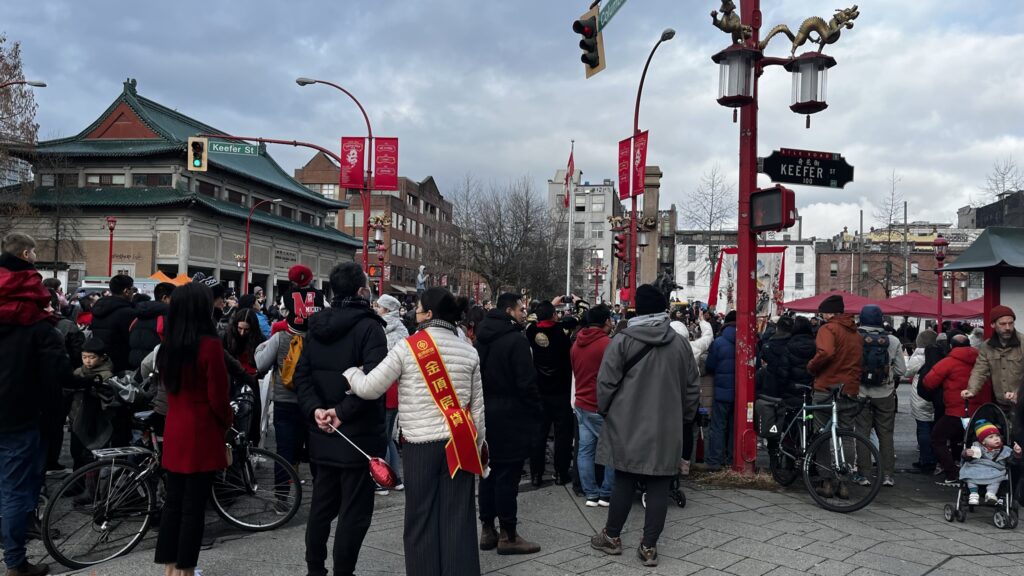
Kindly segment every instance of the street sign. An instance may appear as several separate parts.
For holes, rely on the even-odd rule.
[[[835,188],[842,188],[854,179],[854,167],[848,164],[841,154],[836,153],[790,149],[783,148],[772,152],[770,156],[759,159],[758,171],[769,176],[773,182]]]
[[[603,30],[610,22],[612,18],[626,1],[627,0],[610,0],[606,6],[601,9],[599,19],[599,29]]]
[[[242,142],[232,142],[209,140],[209,153],[216,153],[259,156],[259,149],[258,145],[250,144]]]

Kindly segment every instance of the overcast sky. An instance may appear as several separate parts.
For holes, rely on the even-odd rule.
[[[590,5],[580,0],[390,0],[113,2],[109,1],[3,0],[2,31],[21,44],[26,76],[45,80],[50,87],[36,91],[41,139],[75,134],[95,119],[121,91],[124,78],[137,78],[139,93],[230,133],[310,141],[336,148],[339,136],[365,133],[360,112],[343,95],[326,86],[297,87],[293,78],[307,75],[340,83],[363,101],[377,135],[400,137],[400,174],[417,181],[432,174],[444,193],[469,173],[485,183],[501,184],[526,174],[542,192],[557,169],[565,167],[571,140],[576,140],[576,165],[588,180],[616,179],[617,142],[631,132],[634,99],[644,59],[666,25],[678,32],[655,56],[645,88],[639,125],[651,131],[648,162],[663,168],[662,203],[685,204],[704,172],[717,163],[734,183],[738,158],[738,125],[731,122],[731,111],[716,104],[718,72],[709,57],[729,44],[729,37],[711,26],[709,12],[721,6],[716,0],[630,0],[604,30],[607,70],[586,81],[571,23]],[[804,118],[789,111],[791,79],[782,68],[769,68],[761,80],[759,154],[783,147],[841,152],[856,169],[856,181],[842,190],[795,186],[806,235],[832,236],[845,225],[856,229],[859,208],[870,226],[875,206],[888,194],[893,173],[909,205],[910,220],[955,221],[956,208],[977,199],[995,160],[1011,158],[1024,166],[1024,11],[1019,0],[862,0],[856,25],[825,51],[840,63],[828,75],[828,110],[813,116],[811,130],[804,129]],[[805,0],[763,1],[764,30],[783,22],[795,30],[803,19],[816,14],[828,19],[840,3]],[[312,152],[272,146],[271,152],[288,172],[306,162]],[[770,56],[788,55],[788,42],[781,36],[766,50]]]

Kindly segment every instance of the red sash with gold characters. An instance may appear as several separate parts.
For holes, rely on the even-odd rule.
[[[446,452],[449,470],[452,478],[460,468],[474,474],[483,475],[484,471],[477,445],[477,430],[469,412],[461,406],[442,358],[433,339],[426,330],[422,330],[406,339],[431,395],[444,417],[452,437],[446,445]]]

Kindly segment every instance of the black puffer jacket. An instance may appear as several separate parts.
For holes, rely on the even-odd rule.
[[[130,351],[129,356],[129,364],[132,369],[136,369],[140,366],[142,361],[162,340],[162,328],[169,308],[168,304],[157,301],[146,301],[136,306],[136,320],[130,325],[129,338]]]
[[[536,373],[531,355],[530,346],[522,332],[522,327],[503,311],[491,310],[477,328],[475,345],[480,356],[482,381],[486,421],[486,433],[491,459],[496,462],[524,461],[529,455],[531,442],[540,423],[541,406]]]
[[[761,361],[766,371],[765,388],[759,392],[775,397],[783,397],[790,388],[789,383],[788,346],[791,336],[788,332],[775,332],[762,346],[760,352]]]
[[[552,321],[543,321],[526,328],[526,336],[533,355],[533,361],[537,374],[537,387],[542,396],[564,397],[568,403],[572,385],[571,347],[572,343],[561,323]]]
[[[385,411],[384,398],[368,401],[348,392],[349,386],[342,374],[349,367],[360,367],[366,372],[372,371],[385,357],[388,351],[383,319],[372,311],[366,301],[356,300],[336,303],[311,317],[302,353],[295,370],[293,381],[303,415],[310,432],[309,446],[311,460],[318,464],[340,467],[366,467],[368,461],[341,437],[334,433],[323,433],[315,424],[314,413],[317,408],[335,409],[341,422],[339,430],[371,456],[383,456],[385,449]]]
[[[136,316],[136,311],[131,302],[121,297],[113,296],[105,296],[96,302],[92,307],[93,319],[91,325],[92,337],[101,339],[109,356],[113,363],[115,373],[131,369],[129,358],[130,351],[129,338],[129,332],[131,324]]]
[[[788,385],[782,393],[783,397],[798,397],[803,395],[803,391],[794,388],[792,384],[812,385],[814,378],[807,369],[808,362],[816,355],[816,343],[814,334],[793,334],[787,343]]]

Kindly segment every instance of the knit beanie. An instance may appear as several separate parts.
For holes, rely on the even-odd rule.
[[[975,425],[975,435],[978,442],[983,442],[989,436],[994,434],[999,435],[999,429],[992,423],[984,419],[979,419]]]
[[[724,324],[735,323],[737,318],[737,314],[735,310],[731,310],[733,311],[728,312],[724,318]]]
[[[646,284],[638,287],[636,293],[636,312],[638,316],[665,312],[668,307],[668,303],[662,292],[653,286]]]
[[[106,355],[106,347],[103,340],[94,336],[87,340],[82,347],[82,351],[99,355]]]
[[[919,332],[916,341],[916,348],[925,348],[936,345],[937,334],[935,331],[926,329]]]
[[[298,264],[291,267],[288,272],[288,277],[289,281],[295,284],[299,288],[307,287],[313,279],[313,272],[309,267],[301,264]]]
[[[998,305],[993,308],[990,313],[989,316],[990,323],[995,323],[1000,318],[1005,316],[1009,316],[1016,319],[1015,314],[1012,309],[1006,306],[1002,305]]]
[[[824,299],[819,305],[818,310],[819,313],[827,313],[842,314],[845,310],[844,301],[841,295],[833,294]]]
[[[390,312],[396,311],[400,308],[400,304],[398,300],[392,296],[386,294],[381,296],[377,300],[377,305],[381,307]]]

